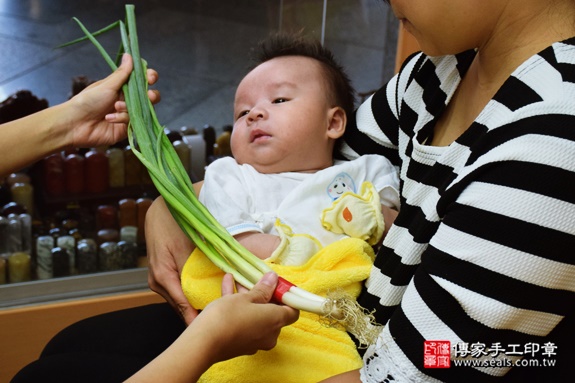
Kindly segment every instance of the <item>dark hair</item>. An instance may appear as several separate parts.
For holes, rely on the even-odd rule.
[[[332,52],[323,46],[319,40],[304,37],[301,33],[274,33],[264,40],[260,42],[256,50],[252,51],[252,59],[256,62],[256,66],[275,58],[286,56],[301,56],[310,58],[318,61],[323,69],[325,79],[332,91],[329,96],[334,101],[335,105],[342,107],[349,119],[352,115],[355,108],[355,92],[348,76],[341,65],[336,61]]]

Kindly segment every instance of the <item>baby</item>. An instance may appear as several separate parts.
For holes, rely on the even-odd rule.
[[[329,290],[340,289],[356,297],[369,274],[374,257],[372,247],[380,243],[385,228],[380,204],[399,209],[397,170],[383,156],[367,155],[353,161],[334,161],[333,154],[337,141],[344,133],[348,116],[354,111],[354,93],[347,76],[329,51],[316,42],[293,36],[277,35],[262,43],[257,65],[241,81],[236,92],[234,106],[234,123],[231,138],[232,157],[218,159],[207,167],[199,199],[222,225],[250,251],[267,262],[278,274],[302,288],[320,295],[326,295]],[[361,367],[362,362],[354,343],[345,331],[320,325],[317,315],[302,312],[297,323],[283,329],[277,346],[272,350],[214,365],[201,379],[207,382],[263,382],[273,376],[283,382],[319,381],[333,375]],[[196,250],[187,261],[182,274],[182,287],[192,306],[200,309],[219,295],[222,272]]]

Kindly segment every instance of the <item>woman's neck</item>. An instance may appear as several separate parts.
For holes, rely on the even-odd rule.
[[[505,7],[493,31],[479,47],[472,70],[475,71],[475,85],[483,89],[497,90],[516,68],[529,58],[555,42],[564,40],[575,35],[575,3],[571,0],[511,0],[512,5]]]
[[[575,36],[575,4],[570,0],[543,1],[539,0],[511,0],[507,3],[511,5],[501,11],[499,21],[492,32],[478,48],[476,56],[446,108],[436,123],[431,146],[445,146],[450,144],[462,134],[469,127],[508,78],[521,64],[553,43]]]

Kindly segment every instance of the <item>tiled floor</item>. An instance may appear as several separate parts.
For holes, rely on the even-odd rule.
[[[230,122],[234,89],[247,68],[249,47],[273,30],[304,27],[307,32],[321,38],[347,68],[357,90],[362,93],[377,88],[393,74],[397,25],[387,6],[381,0],[326,0],[326,22],[321,26],[325,0],[132,0],[135,4],[141,52],[151,66],[160,72],[160,81],[156,86],[162,93],[162,102],[156,106],[159,121],[171,129],[178,129],[183,126],[192,126],[201,129],[206,123],[219,129]],[[70,92],[72,77],[84,75],[91,79],[100,79],[109,73],[108,67],[93,46],[87,43],[54,50],[57,45],[81,36],[81,31],[71,18],[75,16],[91,30],[96,30],[124,17],[124,3],[116,0],[0,0],[0,101],[21,89],[27,89],[54,105],[66,100]],[[120,42],[119,31],[113,31],[99,39],[110,52],[115,53]]]

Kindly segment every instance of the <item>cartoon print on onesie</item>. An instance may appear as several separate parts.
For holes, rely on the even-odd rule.
[[[332,182],[328,185],[327,189],[327,193],[333,202],[346,192],[356,193],[355,183],[352,177],[348,173],[342,172],[337,175]]]
[[[371,245],[377,244],[381,237],[385,228],[380,203],[379,195],[373,184],[368,181],[362,183],[360,193],[357,195],[354,179],[346,171],[336,175],[326,188],[327,194],[332,201],[331,206],[323,210],[320,219],[324,229],[334,233],[364,240]],[[270,257],[269,261],[286,265],[302,265],[323,248],[322,243],[316,238],[311,235],[303,233],[294,233],[291,228],[278,218],[275,223],[275,227],[281,239],[280,244]]]

